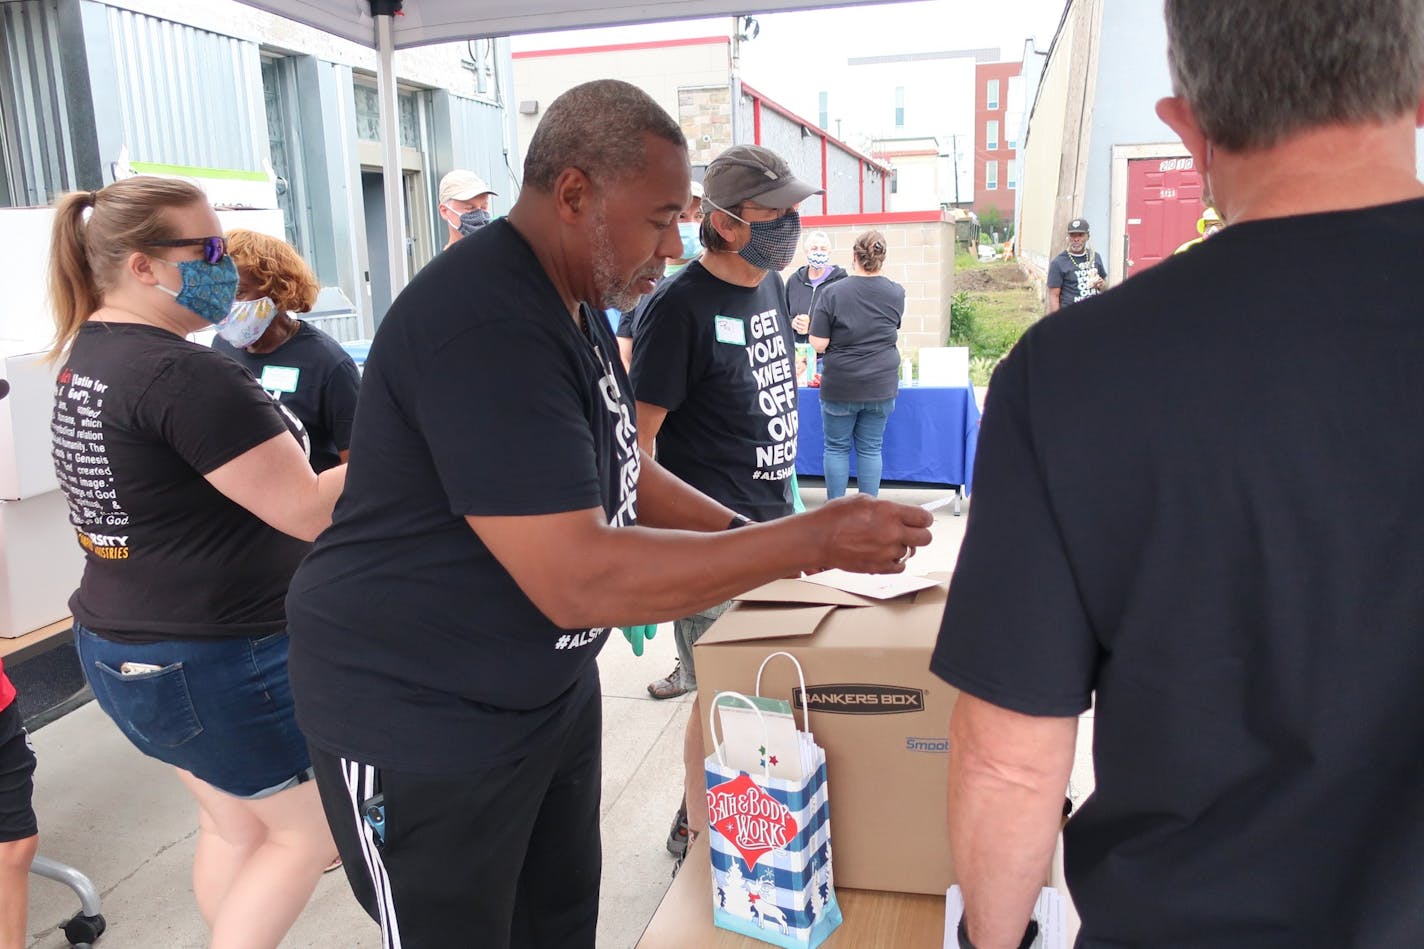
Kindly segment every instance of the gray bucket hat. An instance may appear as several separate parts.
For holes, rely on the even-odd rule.
[[[708,165],[703,182],[706,200],[716,208],[729,209],[751,199],[768,208],[777,209],[793,207],[812,195],[822,194],[823,190],[801,181],[794,176],[788,164],[778,155],[766,148],[752,145],[736,145],[725,150]]]

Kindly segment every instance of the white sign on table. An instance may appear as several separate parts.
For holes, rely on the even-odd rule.
[[[919,350],[919,375],[918,384],[923,386],[964,387],[969,383],[969,349],[965,347],[927,347]]]

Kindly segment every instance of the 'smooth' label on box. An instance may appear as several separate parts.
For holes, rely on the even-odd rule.
[[[920,712],[924,710],[924,691],[920,689],[878,684],[842,683],[810,686],[805,689],[805,705],[812,711],[826,713],[855,714],[892,714]],[[802,689],[796,686],[793,690],[793,706],[799,708],[803,705]]]

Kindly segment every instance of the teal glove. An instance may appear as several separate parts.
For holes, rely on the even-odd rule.
[[[623,634],[630,644],[635,655],[640,657],[643,653],[645,641],[654,639],[657,627],[655,623],[646,625],[621,627]]]
[[[794,470],[790,478],[790,488],[793,504],[793,513],[803,513],[807,510],[801,497],[799,490],[799,484]]]

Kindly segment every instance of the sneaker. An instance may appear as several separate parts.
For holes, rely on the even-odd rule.
[[[684,850],[677,858],[671,872],[671,878],[675,879],[683,865],[687,856],[688,848],[693,840],[695,840],[697,835],[689,833],[687,845]]]
[[[659,700],[674,698],[692,691],[695,687],[680,665],[680,657],[676,662],[674,669],[669,675],[647,686],[647,690],[652,697]]]
[[[679,808],[670,829],[666,844],[668,852],[680,859],[685,855],[689,838],[689,828],[685,804]]]

